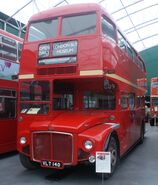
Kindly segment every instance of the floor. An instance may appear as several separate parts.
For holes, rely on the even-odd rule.
[[[135,147],[127,156],[123,158],[114,175],[109,179],[104,181],[104,182],[95,175],[93,171],[94,169],[90,166],[80,166],[62,171],[59,172],[48,169],[40,169],[33,171],[29,171],[24,169],[21,165],[18,158],[18,154],[14,153],[2,155],[0,155],[0,185],[48,185],[53,183],[53,185],[104,185],[157,185],[158,183],[158,127],[149,127],[148,125],[144,143]]]

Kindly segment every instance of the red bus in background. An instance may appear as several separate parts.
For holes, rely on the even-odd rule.
[[[154,126],[158,125],[158,77],[153,77],[155,78],[151,78],[151,87],[150,102],[150,125],[152,126]]]
[[[17,104],[17,92],[18,84],[17,80],[19,71],[19,59],[21,54],[22,46],[23,39],[20,38],[5,31],[1,30],[0,31],[0,154],[3,153],[13,151],[17,150],[16,149],[16,145],[17,125],[17,110],[16,112]]]
[[[140,141],[142,142],[144,137],[144,125],[145,111],[144,98],[146,90],[145,84],[142,83],[146,75],[145,65],[142,59],[123,35],[119,29],[107,13],[98,4],[78,4],[55,8],[42,12],[31,17],[28,24],[23,47],[19,77],[20,88],[19,97],[19,116],[17,148],[20,154],[20,159],[23,166],[29,169],[36,168],[39,163],[42,167],[62,169],[67,166],[75,166],[81,162],[88,161],[95,164],[95,159],[96,151],[111,151],[111,174],[106,174],[106,178],[114,172],[120,158],[135,144]]]

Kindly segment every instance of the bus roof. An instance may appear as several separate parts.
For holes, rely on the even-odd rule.
[[[22,43],[23,41],[23,39],[19,37],[8,32],[1,29],[0,30],[0,34],[2,34],[8,37],[13,39]]]
[[[45,19],[49,18],[54,17],[65,15],[75,14],[83,12],[81,13],[83,13],[101,10],[102,8],[99,4],[93,3],[86,3],[84,4],[77,4],[69,5],[58,7],[52,8],[48,10],[46,10],[32,16],[29,21],[36,21],[41,19]]]

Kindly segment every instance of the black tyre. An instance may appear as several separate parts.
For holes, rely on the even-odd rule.
[[[119,162],[119,150],[117,141],[115,137],[113,136],[111,136],[109,140],[109,141],[107,149],[104,150],[107,151],[111,152],[111,173],[105,173],[103,174],[105,179],[107,179],[113,175],[116,168]],[[102,176],[102,174],[99,174],[100,179]]]
[[[150,126],[154,126],[154,118],[151,118],[150,121]]]
[[[140,141],[139,143],[142,144],[144,142],[145,128],[145,124],[143,123],[141,127]]]
[[[39,167],[39,164],[35,162],[30,160],[30,158],[26,156],[21,153],[19,153],[19,156],[21,164],[27,169],[32,170],[33,170]]]

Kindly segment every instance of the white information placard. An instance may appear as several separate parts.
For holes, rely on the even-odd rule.
[[[96,152],[96,173],[110,173],[111,171],[111,153],[109,152]]]
[[[30,108],[27,112],[27,114],[37,114],[40,109],[41,108]]]

